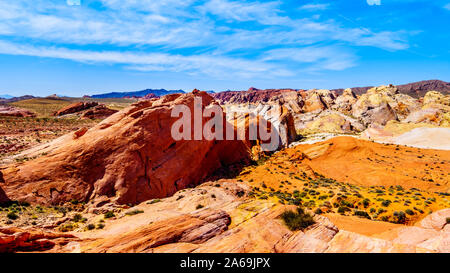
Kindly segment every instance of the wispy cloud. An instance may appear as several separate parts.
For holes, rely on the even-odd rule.
[[[445,5],[444,8],[445,9],[450,10],[450,3],[449,3]]]
[[[187,72],[191,74],[205,74],[225,78],[238,76],[249,77],[263,73],[269,77],[273,76],[290,75],[290,72],[268,63],[258,60],[248,60],[237,58],[232,58],[207,54],[187,56],[163,53],[147,53],[127,51],[123,52],[113,51],[99,51],[77,50],[60,47],[37,46],[25,45],[0,40],[0,54],[31,56],[55,58],[70,60],[85,63],[93,63],[116,64],[124,65],[127,68],[140,71],[158,71]]]
[[[325,10],[329,8],[330,4],[305,4],[298,9],[302,10],[315,11],[321,10]]]
[[[357,56],[342,46],[321,47],[316,45],[322,43],[356,46],[368,46],[388,50],[400,50],[408,48],[407,33],[400,31],[376,31],[354,27],[348,27],[335,20],[322,20],[289,15],[283,9],[283,1],[263,1],[211,0],[206,1],[188,0],[99,0],[90,2],[98,4],[95,9],[90,5],[72,6],[66,5],[65,1],[47,0],[0,1],[0,45],[0,53],[6,54],[68,59],[79,62],[107,63],[120,64],[127,68],[142,71],[171,71],[191,73],[200,73],[220,78],[230,74],[234,77],[273,76],[291,76],[294,72],[284,65],[287,56],[295,56],[289,61],[313,70],[341,70],[356,65]],[[300,8],[306,10],[325,10],[328,4],[308,4]],[[307,61],[304,56],[309,54],[312,61]],[[324,54],[327,50],[333,54]],[[109,50],[98,50],[105,47]]]
[[[289,48],[277,49],[268,51],[264,59],[268,61],[273,60],[288,60],[300,63],[311,63],[314,64],[306,69],[310,71],[325,70],[335,70],[337,71],[356,66],[356,56],[344,49],[334,46],[309,46],[311,47],[295,48]]]

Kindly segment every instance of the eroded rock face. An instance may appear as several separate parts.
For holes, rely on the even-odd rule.
[[[254,123],[258,118],[262,118],[265,121],[267,121],[267,126],[273,126],[279,139],[277,148],[285,147],[290,143],[296,140],[297,136],[294,118],[291,112],[283,105],[267,103],[268,104],[229,104],[224,106],[225,112],[235,114],[227,117],[229,122],[233,124],[236,123],[239,128],[246,128],[244,132],[248,132],[248,128],[249,120]],[[259,129],[259,122],[257,127]]]
[[[23,117],[35,117],[36,115],[36,114],[30,111],[23,109],[10,106],[0,105],[0,116],[4,116]]]
[[[320,132],[339,133],[346,133],[359,132],[364,130],[365,128],[359,121],[343,114],[339,112],[331,110],[325,110],[309,122],[305,122],[303,127],[299,128],[305,130],[305,132],[314,133]]]
[[[335,99],[334,104],[332,107],[332,109],[345,113],[350,113],[352,108],[353,104],[355,104],[357,100],[357,98],[355,94],[350,88],[344,90],[342,94]]]
[[[202,109],[215,102],[206,92],[197,92],[182,95],[178,94],[168,95],[156,101],[141,101],[106,119],[77,138],[65,136],[51,144],[46,155],[20,165],[10,167],[4,171],[6,183],[3,187],[10,199],[45,204],[56,204],[72,200],[87,201],[102,197],[108,197],[111,201],[122,204],[131,203],[135,204],[153,198],[166,197],[191,185],[197,185],[221,169],[247,161],[249,157],[248,148],[243,141],[233,140],[228,141],[186,140],[175,141],[171,136],[172,124],[180,118],[171,116],[172,109],[177,105],[186,105],[194,114],[194,97],[202,97]],[[204,125],[208,118],[203,118]]]
[[[107,238],[98,242],[96,247],[87,249],[88,252],[108,252],[112,253],[123,252],[152,252],[152,249],[163,245],[179,243],[186,243],[201,244],[227,230],[231,220],[229,215],[223,211],[204,210],[196,213],[182,215],[164,220],[141,227],[126,233]]]
[[[54,115],[56,116],[60,116],[68,114],[70,114],[78,112],[97,106],[99,104],[96,102],[78,102],[69,105],[57,111]]]
[[[70,238],[74,238],[74,235],[67,234],[48,232],[37,230],[26,230],[18,228],[10,228],[0,227],[0,253],[23,251],[21,252],[32,251],[45,251],[50,249],[54,247],[58,242],[63,243],[62,241],[66,240]]]
[[[391,85],[389,86],[381,86],[370,89],[357,100],[352,109],[352,115],[357,118],[358,118],[367,125],[375,123],[385,125],[390,120],[404,119],[409,113],[419,108],[420,105],[418,101],[408,95],[400,94],[397,88]]]

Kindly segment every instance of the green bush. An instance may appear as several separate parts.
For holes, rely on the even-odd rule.
[[[86,227],[87,230],[91,230],[95,229],[95,225],[93,224],[88,224]]]
[[[144,213],[144,211],[142,210],[136,210],[138,209],[130,211],[126,213],[125,214],[129,216],[130,216],[142,213]]]
[[[111,218],[115,217],[115,216],[114,212],[110,211],[109,211],[105,213],[104,216],[105,219]]]
[[[371,219],[371,218],[367,212],[365,211],[355,210],[354,213],[354,215],[365,218],[370,219]]]
[[[81,214],[77,213],[78,214],[75,214],[72,220],[74,222],[81,222],[83,218]]]
[[[313,218],[309,213],[305,213],[302,208],[298,207],[296,212],[294,211],[286,211],[281,214],[281,217],[288,228],[293,231],[298,230],[303,230],[315,223],[315,222]]]
[[[152,204],[157,203],[161,201],[160,199],[154,199],[146,203],[148,204]]]
[[[7,218],[13,220],[15,220],[19,218],[19,216],[14,212],[10,212],[7,214]]]
[[[409,215],[414,215],[415,213],[410,209],[406,209],[405,212]]]
[[[366,198],[366,199],[363,200],[363,204],[364,208],[367,208],[370,204],[370,200]]]

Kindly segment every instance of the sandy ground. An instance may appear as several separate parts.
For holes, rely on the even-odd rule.
[[[419,148],[430,149],[450,150],[450,128],[417,128],[410,131],[399,136],[393,138],[392,143],[400,145],[405,145]]]

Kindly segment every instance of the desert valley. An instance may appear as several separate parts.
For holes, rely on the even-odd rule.
[[[42,97],[25,96],[0,100],[0,252],[26,252],[103,253],[107,252],[184,253],[226,253],[385,252],[450,252],[450,83],[434,80],[396,86],[390,84],[374,87],[327,90],[321,89],[250,89],[243,91],[208,92],[196,90],[191,92],[150,90],[136,94],[116,93],[76,98],[56,96]],[[202,111],[218,105],[226,113],[237,113],[231,117],[224,118],[223,123],[231,126],[234,134],[245,133],[240,139],[174,140],[171,129],[178,118],[171,113],[180,105],[195,112],[195,98],[201,98]],[[273,152],[261,148],[265,140],[258,134],[255,140],[249,137],[251,124],[265,120],[276,131],[279,143]],[[202,123],[207,123],[210,118],[202,116]]]

